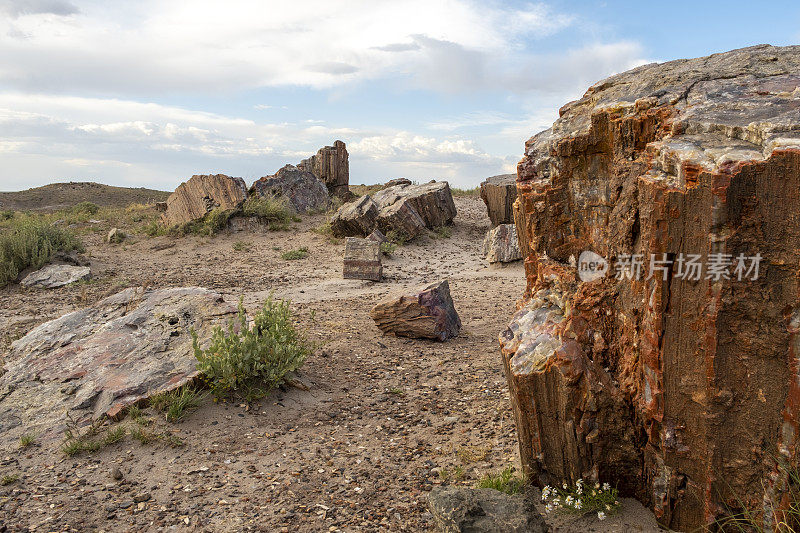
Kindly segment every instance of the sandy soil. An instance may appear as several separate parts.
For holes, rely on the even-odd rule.
[[[122,246],[103,243],[104,226],[86,236],[95,279],[89,283],[48,291],[26,290],[15,284],[0,291],[0,338],[12,339],[36,325],[128,286],[145,285],[159,287],[198,285],[219,290],[233,302],[242,295],[248,310],[254,310],[271,293],[291,300],[299,323],[321,346],[301,370],[297,386],[284,388],[256,404],[216,403],[209,398],[177,424],[168,424],[150,410],[156,431],[170,431],[186,443],[174,449],[163,442],[143,445],[129,437],[94,454],[67,458],[54,443],[42,443],[20,451],[17,443],[1,440],[0,475],[19,473],[19,481],[0,488],[0,523],[10,530],[201,531],[422,531],[432,528],[425,495],[443,480],[439,470],[463,471],[463,479],[449,482],[473,486],[481,476],[518,462],[515,432],[497,340],[526,284],[521,263],[492,267],[480,258],[481,240],[489,224],[480,198],[456,198],[459,213],[451,239],[425,237],[398,249],[385,263],[386,280],[379,283],[341,280],[342,243],[333,243],[311,230],[325,221],[322,215],[305,217],[288,232],[228,232],[212,238],[137,237]],[[368,314],[370,308],[388,292],[446,277],[464,327],[459,337],[444,343],[381,336]],[[558,531],[655,531],[652,516],[628,499],[621,514],[602,523],[591,517],[552,522]],[[310,257],[297,261],[282,261],[281,252],[306,246]],[[234,251],[236,241],[250,242],[250,251]],[[123,480],[112,479],[112,469],[119,468]]]

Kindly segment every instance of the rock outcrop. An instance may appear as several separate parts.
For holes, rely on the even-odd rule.
[[[236,209],[245,201],[247,194],[247,188],[242,178],[219,175],[196,175],[186,182],[181,183],[172,195],[168,196],[166,209],[161,218],[164,223],[168,225],[184,224],[201,219],[209,212],[216,208],[227,209]]]
[[[500,262],[505,263],[516,261],[522,258],[520,250],[515,224],[501,224],[496,227],[488,230],[483,243],[483,254],[486,260],[492,263]]]
[[[115,417],[126,407],[155,393],[175,388],[187,383],[197,375],[190,331],[194,327],[201,339],[208,338],[214,325],[223,323],[235,315],[235,308],[225,303],[219,294],[202,288],[190,287],[147,291],[132,287],[100,301],[91,307],[72,312],[35,328],[22,338],[14,342],[5,357],[4,373],[0,378],[0,434],[7,434],[14,438],[23,433],[57,436],[63,428],[67,416],[84,423],[105,415]]]
[[[518,196],[515,207],[528,280],[524,301],[500,340],[517,423],[522,463],[528,477],[539,485],[575,481],[580,477],[607,482],[651,507],[661,524],[684,532],[702,528],[727,511],[746,508],[768,522],[780,519],[788,483],[786,465],[797,464],[797,443],[800,427],[800,275],[800,47],[759,46],[701,58],[643,66],[596,83],[580,100],[564,105],[554,126],[529,140],[518,168]],[[580,254],[589,250],[614,264],[603,278],[582,283]]]
[[[337,140],[333,146],[327,146],[322,148],[313,156],[300,162],[297,166],[302,170],[309,171],[319,178],[326,186],[330,195],[338,197],[346,201],[352,197],[349,188],[349,156],[344,142]]]
[[[522,495],[509,495],[494,489],[477,489],[461,487],[444,486],[434,488],[428,495],[429,507],[438,531],[445,533],[547,533],[550,529],[541,515],[537,513],[531,501]]]
[[[480,184],[480,195],[486,205],[489,217],[493,227],[503,224],[514,224],[513,205],[517,197],[516,178],[516,174],[506,174],[504,175],[493,176],[488,178]]]
[[[63,265],[48,265],[27,275],[20,283],[22,286],[49,289],[60,287],[83,280],[88,280],[91,276],[90,268],[87,266]]]
[[[456,311],[450,294],[448,281],[442,280],[412,291],[392,296],[379,303],[369,312],[379,329],[386,333],[407,337],[432,339],[442,341],[458,335],[461,327],[461,321]]]
[[[346,242],[343,263],[343,278],[348,279],[358,279],[376,281],[380,281],[382,277],[382,265],[380,249],[380,243],[374,240],[351,237],[347,237]]]
[[[330,204],[327,188],[315,175],[292,165],[285,165],[275,175],[263,177],[253,183],[250,190],[251,195],[262,197],[285,197],[297,213],[306,213],[310,211],[318,211],[327,209]]]

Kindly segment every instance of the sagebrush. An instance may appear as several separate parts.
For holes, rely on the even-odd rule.
[[[249,401],[263,397],[284,381],[287,374],[301,367],[312,350],[312,346],[302,333],[294,327],[288,301],[274,301],[271,296],[254,317],[252,327],[240,299],[237,319],[229,324],[227,330],[217,327],[213,331],[208,348],[201,349],[196,331],[192,330],[194,353],[198,361],[197,369],[202,373],[209,388],[216,397],[223,397],[236,394]]]
[[[71,231],[58,227],[40,218],[23,216],[12,219],[10,224],[0,232],[0,288],[16,279],[22,271],[30,267],[39,268],[48,262],[55,252],[76,250],[83,251],[83,247],[79,239]]]

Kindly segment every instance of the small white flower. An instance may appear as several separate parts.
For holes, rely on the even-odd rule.
[[[562,485],[562,488],[565,490],[567,490],[568,487],[565,481]]]
[[[593,488],[598,489],[600,488],[600,484],[599,483],[595,483],[595,487]]]
[[[549,513],[553,510],[553,508],[552,504],[547,504],[545,508],[546,512]]]
[[[607,504],[606,505],[606,510],[611,511],[612,508],[611,505]]]
[[[610,486],[607,482],[602,485],[603,491],[609,491],[611,487]]]
[[[579,478],[576,483],[576,485],[580,487],[583,483],[583,479],[581,478]]]
[[[583,489],[582,486],[578,485],[576,491],[576,493],[580,495],[581,494],[583,493]]]
[[[575,502],[575,509],[580,510],[582,507],[582,502],[579,500]]]
[[[573,501],[573,497],[570,495],[566,497],[565,503],[568,505],[570,505]]]
[[[599,511],[597,514],[598,519],[602,521],[603,520],[605,520],[606,516],[604,512],[603,511]]]

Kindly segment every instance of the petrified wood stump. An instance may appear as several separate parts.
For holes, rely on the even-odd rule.
[[[502,224],[514,224],[513,207],[512,207],[517,196],[516,179],[516,174],[506,174],[490,177],[480,184],[480,195],[486,205],[489,217],[493,227]]]
[[[389,333],[399,336],[418,338],[425,338],[443,341],[459,334],[461,322],[455,309],[449,290],[449,283],[444,280],[426,286],[412,292],[391,297],[377,304],[371,311],[370,315],[375,321],[377,326],[385,333]]]
[[[349,155],[344,142],[338,140],[331,146],[322,147],[315,155],[300,162],[296,167],[312,173],[325,184],[331,196],[336,196],[346,201],[352,197],[349,188]]]
[[[382,276],[382,268],[380,248],[380,243],[369,239],[364,239],[352,237],[348,237],[346,241],[344,257],[343,276],[346,279],[360,279],[365,280],[380,281]]]
[[[564,106],[554,126],[529,140],[518,168],[517,220],[529,283],[520,310],[500,338],[515,415],[524,470],[536,484],[574,482],[580,477],[607,482],[650,506],[662,525],[690,532],[733,510],[749,509],[767,524],[780,519],[788,483],[785,464],[797,464],[800,399],[800,47],[759,46],[702,58],[641,67],[609,78],[591,87],[583,98]],[[593,281],[581,282],[583,251],[591,251],[609,261],[608,274]]]

